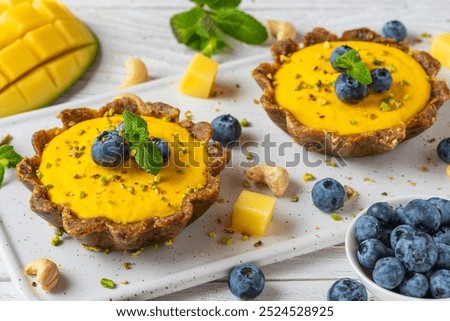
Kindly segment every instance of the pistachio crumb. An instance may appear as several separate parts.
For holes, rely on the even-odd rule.
[[[251,186],[248,180],[246,179],[245,178],[242,182],[242,186],[246,188],[250,188]]]
[[[172,239],[170,240],[165,241],[164,245],[166,246],[170,246],[174,244],[174,242]]]
[[[123,285],[126,285],[130,283],[126,280],[123,280],[119,282]]]
[[[213,238],[216,237],[216,232],[215,231],[211,231],[207,234],[209,238],[210,237]]]
[[[230,245],[232,243],[231,239],[227,237],[224,237],[220,239],[220,243],[224,245]]]
[[[145,250],[142,248],[140,249],[139,249],[133,252],[131,252],[131,256],[138,256]]]
[[[252,153],[251,152],[247,152],[245,155],[246,159],[248,160],[252,160],[254,157]]]
[[[331,216],[332,219],[336,221],[342,221],[342,216],[336,213],[332,213]]]
[[[249,127],[250,125],[250,124],[246,118],[245,118],[241,120],[240,125],[243,127]]]
[[[260,103],[261,102],[257,99],[253,99],[253,103],[256,105],[259,105]]]
[[[59,236],[57,235],[55,235],[51,240],[51,245],[54,246],[59,246],[61,244],[61,240]]]
[[[87,193],[84,191],[80,191],[79,196],[80,199],[83,199],[87,197]]]
[[[100,282],[102,286],[109,289],[113,289],[115,288],[115,284],[112,280],[104,278],[102,278]]]
[[[315,179],[315,176],[313,174],[309,173],[305,173],[303,176],[303,181],[306,182],[311,181]]]
[[[250,238],[249,237],[248,235],[242,235],[241,241],[242,239],[242,241],[246,241]]]
[[[290,201],[293,202],[298,202],[299,201],[299,197],[296,195],[294,195],[290,197]]]
[[[123,268],[126,270],[130,270],[132,267],[132,263],[128,262],[124,262],[123,264]]]

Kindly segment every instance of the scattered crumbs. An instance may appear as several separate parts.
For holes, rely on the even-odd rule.
[[[121,282],[120,280],[120,284],[125,285],[129,284],[130,283],[126,280],[122,280]]]
[[[259,247],[263,246],[263,242],[260,240],[253,244],[254,247]]]
[[[217,203],[221,204],[225,202],[225,199],[222,197],[220,197],[216,200],[216,204]]]
[[[248,180],[246,179],[245,178],[242,182],[242,186],[246,188],[250,188],[251,186]]]
[[[190,111],[186,111],[185,114],[186,119],[191,120],[193,116],[192,112]]]
[[[242,241],[246,241],[250,238],[249,237],[248,235],[242,235],[241,241],[242,239]]]
[[[240,84],[238,83],[236,83],[235,86],[236,88],[240,88]]]
[[[407,181],[410,186],[415,187],[417,184],[414,182],[410,180]]]
[[[131,256],[138,256],[142,253],[144,249],[142,248],[140,249],[139,249],[133,252],[131,252]]]
[[[360,194],[351,187],[347,185],[344,185],[344,187],[346,194],[348,200],[355,199],[356,199],[359,195]]]
[[[220,108],[216,107],[215,109],[214,107],[214,112],[220,112]]]
[[[395,180],[394,179],[394,177],[390,175],[389,177],[388,175],[388,179],[391,181]]]
[[[165,241],[164,245],[166,246],[170,246],[174,244],[174,240],[170,239],[172,240],[169,240]]]
[[[37,283],[34,281],[31,283],[32,287],[37,287]]]
[[[245,155],[245,158],[248,160],[252,160],[254,157],[252,153],[251,152],[247,152]]]
[[[225,229],[224,227],[224,232],[228,233],[229,234],[234,234],[234,232],[232,228],[230,227],[226,227]]]
[[[243,127],[249,127],[250,125],[250,124],[246,118],[245,118],[240,121],[240,125]]]
[[[257,99],[253,99],[253,104],[258,105],[260,104],[260,101]]]
[[[290,197],[290,201],[293,202],[298,202],[299,201],[299,197],[296,195],[294,195]]]
[[[319,226],[315,226],[315,230],[320,230],[320,227]]]
[[[311,181],[315,179],[315,176],[313,174],[309,173],[305,173],[303,176],[303,181],[306,182]]]
[[[81,244],[82,247],[87,250],[95,252],[101,252],[101,249],[97,247],[93,246],[89,246],[87,245]]]
[[[429,172],[429,169],[425,166],[420,166],[419,169],[420,172],[425,172],[423,173]]]
[[[51,245],[54,246],[59,246],[62,242],[59,236],[57,235],[55,235],[51,240]]]
[[[132,265],[133,263],[128,262],[124,262],[123,265],[122,265],[125,270],[129,270],[132,269]]]
[[[226,237],[222,237],[220,240],[220,244],[226,245],[230,245],[232,242],[230,238]]]
[[[331,216],[332,219],[336,221],[342,221],[342,216],[336,213],[332,213]]]
[[[109,289],[113,289],[115,288],[115,284],[112,280],[104,278],[102,278],[100,282],[102,286]]]
[[[423,32],[422,34],[421,32],[421,37],[424,38],[430,38],[433,36],[431,34],[427,32]]]
[[[382,192],[381,195],[384,196],[388,196],[388,193],[386,192]]]
[[[216,237],[216,232],[215,231],[211,231],[207,234],[208,236],[208,237],[212,238]]]
[[[3,145],[9,144],[11,142],[12,138],[13,137],[9,134],[6,134],[5,137],[4,135],[0,141],[0,146]]]
[[[327,162],[327,166],[332,167],[337,167],[337,163],[332,160],[328,161]]]
[[[436,140],[436,138],[432,138],[426,141],[429,143],[434,143]]]
[[[354,178],[351,176],[346,176],[346,179],[351,180]]]
[[[374,179],[369,177],[365,177],[364,180],[366,182],[373,183],[376,181]]]

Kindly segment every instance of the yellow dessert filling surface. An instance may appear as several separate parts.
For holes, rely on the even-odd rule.
[[[301,123],[311,128],[334,132],[341,135],[357,134],[394,127],[407,122],[425,107],[430,97],[431,86],[427,75],[419,63],[408,54],[398,49],[377,43],[357,41],[346,41],[344,42],[327,42],[306,47],[296,52],[289,57],[283,57],[285,61],[274,77],[276,83],[275,92],[275,99],[280,106],[288,111]],[[357,50],[362,59],[369,69],[378,68],[385,68],[391,71],[393,81],[390,89],[386,93],[375,94],[369,90],[369,95],[357,104],[347,104],[340,101],[334,93],[334,83],[339,73],[333,69],[329,60],[332,50],[341,45],[347,45]]]
[[[43,151],[38,176],[47,189],[50,200],[55,203],[68,205],[79,218],[104,217],[119,223],[132,223],[153,216],[165,217],[174,213],[180,208],[185,195],[205,187],[208,156],[204,142],[194,140],[186,129],[177,124],[151,117],[143,117],[147,123],[150,136],[161,138],[168,142],[170,149],[170,157],[167,165],[155,176],[139,168],[132,158],[116,168],[102,167],[94,163],[91,157],[91,146],[96,137],[103,131],[114,129],[122,120],[122,115],[100,118],[83,121],[64,131],[49,142]]]

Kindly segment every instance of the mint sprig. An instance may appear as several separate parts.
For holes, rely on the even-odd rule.
[[[346,70],[347,74],[362,84],[369,85],[372,81],[372,77],[369,69],[365,63],[361,61],[355,49],[352,49],[337,57],[335,63],[336,66]]]
[[[22,159],[22,156],[17,153],[14,149],[13,146],[6,144],[2,145],[0,145],[0,185],[3,183],[4,177],[6,170],[6,169],[15,167]]]
[[[130,153],[134,156],[135,160],[139,167],[156,176],[160,171],[164,164],[161,154],[156,146],[149,138],[149,132],[145,120],[139,116],[128,111],[123,111],[124,130],[123,135],[125,141],[127,141],[130,147]]]
[[[238,9],[241,0],[189,0],[197,5],[190,10],[172,16],[170,20],[170,25],[175,36],[178,41],[195,50],[200,52],[209,57],[217,53],[227,45],[223,36],[227,35],[239,41],[249,44],[256,45],[265,42],[268,36],[266,28],[261,23],[251,16]]]

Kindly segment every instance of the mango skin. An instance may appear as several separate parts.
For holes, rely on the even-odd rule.
[[[72,86],[88,69],[97,57],[99,46],[98,40],[91,30],[58,1],[52,0],[0,0],[0,118],[47,106]]]

